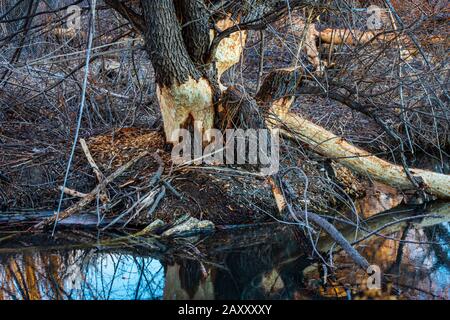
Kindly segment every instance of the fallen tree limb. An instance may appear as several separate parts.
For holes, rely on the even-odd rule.
[[[84,193],[79,192],[75,190],[65,187],[60,186],[58,189],[68,195],[78,198],[82,198],[86,197],[86,194]]]
[[[99,182],[100,183],[104,180],[104,176],[103,174],[97,165],[91,154],[87,144],[85,140],[84,139],[80,139],[80,144],[87,159],[94,172],[96,175]]]
[[[52,224],[64,219],[68,217],[87,206],[91,202],[96,199],[98,193],[106,187],[110,183],[120,176],[132,166],[150,152],[145,151],[118,169],[112,174],[106,178],[104,180],[102,183],[98,184],[96,188],[89,193],[83,198],[74,205],[63,211],[59,215],[55,215],[35,225],[32,229],[42,229],[51,225]]]
[[[105,178],[103,174],[99,168],[91,154],[87,144],[85,140],[84,139],[80,139],[80,143],[83,150],[87,159],[95,174],[99,183],[102,184]],[[102,189],[100,193],[100,199],[104,205],[106,203],[109,201],[109,198],[105,188]]]
[[[294,220],[299,220],[296,218],[301,218],[303,222],[310,220],[316,225],[323,229],[349,256],[353,261],[365,271],[367,270],[370,265],[368,261],[364,258],[334,226],[329,222],[327,220],[312,212],[301,210],[295,210],[286,200],[283,194],[283,192],[277,184],[272,176],[269,180],[274,196],[276,200],[278,209],[281,214],[288,211],[292,216]]]
[[[417,185],[422,190],[441,199],[450,199],[450,176],[420,169],[409,169],[409,173],[405,172],[405,168],[388,162],[375,156],[364,150],[356,147],[329,131],[296,114],[289,111],[295,99],[295,92],[302,83],[302,72],[300,68],[288,68],[272,71],[265,79],[261,89],[255,97],[262,109],[268,110],[266,117],[266,125],[270,128],[280,128],[282,134],[290,138],[299,140],[307,144],[316,152],[339,163],[360,174],[367,175],[377,181],[401,190],[417,190]],[[412,181],[411,175],[417,183],[416,187]]]
[[[369,176],[375,180],[401,190],[414,190],[414,186],[406,174],[403,167],[388,162],[373,155],[362,149],[355,147],[340,137],[311,122],[296,114],[290,113],[284,113],[278,115],[285,129],[282,129],[282,133],[291,138],[297,139],[307,144],[318,153],[335,161],[345,166],[358,173]],[[421,188],[428,193],[433,195],[441,199],[450,199],[450,176],[420,169],[410,169],[411,173],[420,184]]]

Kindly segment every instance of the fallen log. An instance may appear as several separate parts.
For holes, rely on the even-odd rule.
[[[319,36],[322,42],[327,44],[340,45],[345,44],[350,45],[365,44],[373,40],[377,35],[377,33],[373,31],[364,31],[353,29],[334,29],[328,28],[319,32]],[[380,41],[384,41],[391,40],[396,36],[393,35],[387,36],[383,34],[378,36]]]
[[[360,174],[366,175],[375,180],[403,191],[416,189],[413,184],[405,172],[402,166],[396,165],[375,156],[364,150],[354,146],[349,143],[344,139],[296,114],[290,113],[277,113],[284,128],[280,131],[288,137],[299,140],[307,144],[316,152],[339,163]],[[417,180],[424,191],[441,199],[450,199],[450,176],[420,169],[415,169],[411,168],[409,173]]]

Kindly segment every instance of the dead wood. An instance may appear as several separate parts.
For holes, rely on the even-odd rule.
[[[112,174],[109,176],[92,191],[74,205],[63,211],[59,214],[45,220],[34,226],[33,229],[42,229],[51,225],[52,224],[64,219],[68,217],[82,209],[88,205],[94,200],[95,200],[99,192],[107,185],[113,181],[124,173],[131,167],[141,159],[148,154],[147,150],[118,169]]]
[[[396,165],[377,157],[362,149],[355,147],[341,138],[319,126],[318,126],[298,115],[290,113],[284,116],[280,114],[283,125],[286,129],[281,130],[288,137],[307,143],[311,149],[324,156],[344,165],[354,171],[367,176],[375,180],[403,191],[414,190],[415,187],[405,172],[403,166]],[[408,169],[412,175],[419,183],[422,190],[441,199],[450,199],[450,176],[420,169]]]
[[[103,174],[97,165],[93,157],[92,156],[88,146],[85,140],[81,138],[80,143],[87,159],[95,174],[99,183],[102,184],[105,178]],[[109,201],[109,198],[105,188],[100,192],[100,199],[104,205],[106,203]]]
[[[271,177],[270,179],[273,193],[276,200],[280,215],[290,216],[294,222],[299,218],[308,225],[309,220],[324,230],[349,256],[356,264],[366,271],[370,265],[366,259],[360,254],[334,226],[325,219],[314,213],[309,211],[299,210],[291,205],[286,199],[283,190],[279,187],[275,178]]]
[[[87,194],[79,192],[75,190],[65,187],[60,186],[59,189],[59,190],[64,192],[64,193],[74,197],[81,198],[87,197],[86,196]]]

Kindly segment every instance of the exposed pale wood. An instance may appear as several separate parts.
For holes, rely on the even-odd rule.
[[[400,45],[402,59],[409,60],[418,54],[419,50],[409,37],[398,33],[394,22],[393,24],[395,32],[371,31],[364,31],[356,29],[334,29],[328,28],[321,31],[317,34],[323,43],[338,45],[342,45],[344,44],[352,46],[360,44],[381,44],[396,40]],[[420,40],[422,46],[426,47],[431,45],[442,44],[448,47],[449,43],[445,36],[439,35],[433,35]]]
[[[186,128],[190,121],[201,121],[202,125],[204,131],[212,128],[214,123],[213,90],[209,81],[204,78],[197,80],[191,78],[183,84],[174,84],[170,86],[158,86],[157,91],[157,95],[164,123],[164,128],[167,142],[178,143],[178,138],[177,129]]]
[[[415,187],[405,172],[403,166],[392,164],[350,144],[342,138],[311,122],[297,114],[290,113],[289,111],[294,99],[292,98],[301,82],[301,74],[297,68],[275,70],[266,77],[260,91],[257,95],[257,99],[261,106],[270,108],[265,122],[269,128],[281,127],[283,134],[308,144],[314,151],[339,163],[360,174],[367,175],[375,180],[400,190],[414,190]],[[442,199],[450,199],[450,176],[420,169],[409,169],[411,174],[426,192]]]
[[[376,36],[377,32],[371,31],[362,31],[354,29],[353,30],[347,29],[335,29],[327,28],[327,29],[320,31],[318,35],[319,35],[322,42],[329,44],[340,45],[342,44],[355,45],[359,43],[362,44],[366,43],[372,40]],[[379,39],[382,40],[387,40],[385,36],[380,36]]]
[[[103,183],[103,182],[105,178],[103,174],[96,163],[91,154],[87,144],[85,140],[81,138],[80,141],[81,146],[90,165],[92,167],[95,174],[99,183]],[[100,199],[102,202],[104,204],[109,201],[109,198],[107,193],[105,189],[103,189],[100,193]]]
[[[224,73],[239,62],[241,58],[242,53],[244,49],[247,38],[247,31],[241,31],[230,34],[230,36],[224,39],[219,43],[215,56],[216,64],[218,74],[219,84],[221,78]],[[240,22],[240,19],[234,20],[229,16],[226,18],[221,20],[216,23],[216,27],[221,30],[225,30],[232,27]],[[226,88],[220,84],[223,92]],[[211,36],[213,39],[214,35],[214,31]]]
[[[272,190],[272,193],[274,197],[279,213],[283,212],[287,205],[286,206],[286,202],[281,190],[273,177],[270,177],[268,180]]]
[[[362,149],[355,147],[343,139],[306,119],[296,114],[289,113],[279,116],[283,124],[289,130],[281,130],[284,134],[308,144],[315,151],[361,174],[366,175],[377,181],[401,190],[413,190],[414,186],[405,173],[402,166],[396,165],[377,157]],[[450,176],[420,169],[410,169],[411,174],[420,181],[423,189],[428,193],[442,199],[450,199]]]
[[[86,142],[84,139],[80,139],[80,144],[83,150],[88,161],[97,177],[97,178],[100,183],[104,180],[104,176],[94,160],[90,152]]]
[[[77,190],[70,189],[66,187],[65,188],[61,186],[60,185],[59,190],[60,190],[64,192],[64,193],[74,197],[81,198],[87,197],[86,196],[87,194],[76,191]]]
[[[316,40],[319,35],[319,32],[316,28],[315,24],[308,24],[304,27],[307,28],[304,41],[304,49],[307,55],[309,61],[314,67],[316,71],[321,72],[323,68],[325,61],[321,61],[320,58],[319,51],[316,44]]]

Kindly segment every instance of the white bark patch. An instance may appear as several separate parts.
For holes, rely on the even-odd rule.
[[[183,126],[190,116],[196,121],[201,121],[203,126],[203,130],[207,130],[213,127],[214,118],[213,97],[213,91],[209,82],[204,77],[197,81],[189,77],[189,80],[181,85],[177,84],[167,87],[157,87],[157,95],[163,119],[166,137],[168,142],[175,143],[179,141],[172,139],[173,133],[178,129],[183,128]]]

